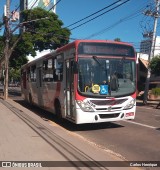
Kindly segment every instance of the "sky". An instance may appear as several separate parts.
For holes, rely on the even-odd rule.
[[[147,16],[142,13],[149,9],[154,11],[155,4],[155,0],[118,0],[102,0],[57,0],[58,3],[56,7],[56,13],[59,17],[60,20],[64,23],[64,27],[68,27],[71,31],[71,42],[75,39],[96,39],[113,40],[116,38],[120,38],[121,41],[128,42],[132,43],[138,52],[140,45],[140,41],[144,40],[143,33],[153,30],[153,17]],[[11,11],[15,9],[19,6],[19,0],[11,0]],[[2,18],[3,12],[3,7],[7,0],[0,0],[0,19]],[[160,35],[160,22],[158,18],[157,35]],[[68,26],[84,18],[88,18],[86,19],[71,26]],[[107,7],[115,2],[115,4],[107,8]],[[90,22],[86,23],[88,20],[92,20]],[[103,11],[102,9],[106,7]],[[91,15],[95,13],[95,15]],[[1,30],[0,34],[2,34]],[[34,1],[36,0],[29,0]],[[102,12],[97,12],[100,11]],[[87,17],[90,16],[92,17]]]

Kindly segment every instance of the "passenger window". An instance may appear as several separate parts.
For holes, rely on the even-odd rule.
[[[31,67],[30,76],[31,82],[36,82],[36,65],[32,66]]]
[[[57,81],[62,81],[63,77],[63,61],[62,56],[59,55],[59,57],[58,55],[56,59],[54,59],[54,73],[53,71],[54,75],[54,80]]]
[[[48,59],[48,60],[43,61],[43,81],[46,82],[52,82],[53,80],[53,60],[52,59]]]

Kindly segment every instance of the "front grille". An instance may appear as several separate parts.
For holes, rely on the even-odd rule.
[[[96,105],[107,105],[111,106],[112,105],[116,105],[124,103],[127,99],[119,99],[113,100],[114,99],[110,100],[91,100],[89,101]]]
[[[99,114],[99,117],[102,119],[111,118],[115,118],[119,116],[121,114],[119,113],[115,113],[113,114]]]
[[[108,110],[108,108],[95,108],[96,110],[109,111],[119,110],[123,108],[121,107],[112,107],[111,110]]]

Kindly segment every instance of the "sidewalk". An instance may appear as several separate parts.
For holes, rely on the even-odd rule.
[[[96,162],[93,164],[101,164],[101,160],[106,163],[109,161],[123,161],[123,157],[109,150],[102,148],[82,137],[73,132],[67,130],[52,121],[46,121],[41,117],[37,115],[31,111],[10,99],[6,101],[0,98],[0,137],[0,160],[3,161],[55,161],[49,163],[58,163],[58,161],[79,161],[80,164],[82,160],[83,161],[89,164],[92,162]],[[58,169],[93,169],[105,169],[99,166],[97,167],[74,167],[74,165],[70,167],[64,167],[63,162],[62,163],[62,167],[58,167]],[[108,169],[114,170],[119,169],[137,169],[139,168],[125,167],[109,167]],[[48,167],[42,169],[46,169],[56,169],[54,168]],[[99,160],[100,162],[95,163]]]
[[[146,106],[143,102],[143,100],[137,99],[136,98],[136,102],[137,106],[142,106],[149,107],[155,109],[160,109],[160,101],[149,101],[148,99],[147,104]]]

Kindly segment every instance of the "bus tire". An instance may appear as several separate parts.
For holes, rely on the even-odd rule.
[[[55,113],[58,119],[61,120],[62,120],[62,115],[60,102],[57,100],[55,102]]]

